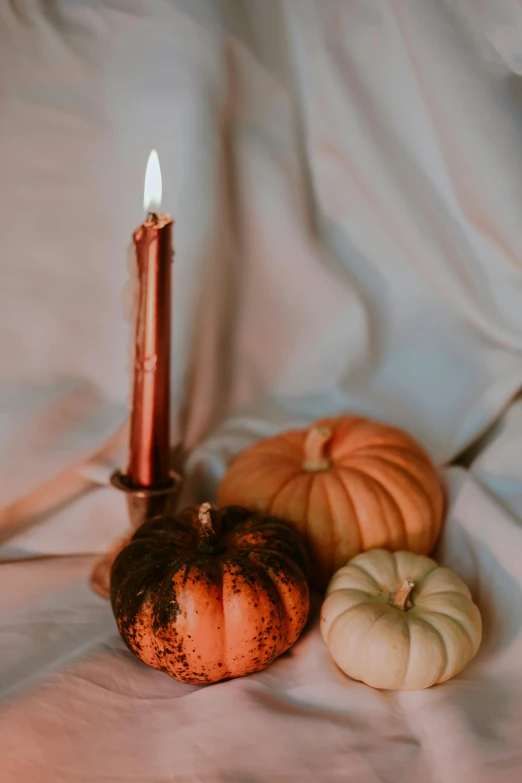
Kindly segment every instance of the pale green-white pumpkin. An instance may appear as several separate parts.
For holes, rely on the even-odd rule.
[[[371,550],[356,556],[334,574],[329,584],[321,612],[321,633],[336,664],[351,677],[379,689],[423,689],[450,679],[460,672],[475,655],[480,645],[482,633],[482,623],[479,609],[473,602],[469,589],[456,574],[427,557],[403,551]]]

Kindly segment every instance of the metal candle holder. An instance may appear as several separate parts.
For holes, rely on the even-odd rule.
[[[169,471],[169,482],[162,486],[146,488],[133,486],[126,475],[118,470],[111,477],[111,485],[126,495],[130,526],[130,533],[117,541],[114,545],[96,564],[91,575],[90,584],[93,591],[103,598],[108,599],[110,595],[110,573],[112,565],[117,555],[130,539],[139,526],[147,519],[157,516],[168,515],[174,512],[181,488],[182,478],[174,471]]]
[[[162,486],[146,488],[133,486],[126,475],[117,470],[111,477],[111,485],[126,494],[131,531],[135,531],[147,518],[173,513],[181,486],[181,477],[175,471],[169,471],[169,483]]]

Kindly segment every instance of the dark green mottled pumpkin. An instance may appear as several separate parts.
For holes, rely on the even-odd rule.
[[[262,670],[295,643],[306,621],[309,610],[309,591],[306,578],[307,558],[301,537],[289,524],[277,518],[252,512],[236,505],[214,510],[207,502],[201,506],[189,507],[175,517],[157,517],[144,523],[115,559],[111,572],[111,602],[120,633],[130,650],[143,662],[187,683],[209,683]]]

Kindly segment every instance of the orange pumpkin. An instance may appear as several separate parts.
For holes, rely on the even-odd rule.
[[[441,529],[444,510],[444,491],[436,468],[421,446],[403,431],[385,424],[359,417],[342,416],[320,420],[307,431],[290,431],[262,441],[241,453],[224,476],[218,491],[218,504],[234,503],[289,520],[307,538],[312,558],[312,584],[322,590],[336,570],[361,551],[371,549],[406,550],[425,555],[432,550]]]
[[[190,683],[210,683],[255,672],[265,667],[295,643],[306,621],[309,610],[309,591],[305,575],[307,557],[301,537],[288,523],[237,507],[214,509],[207,503],[199,507],[189,507],[174,518],[157,517],[145,522],[117,556],[111,570],[111,602],[121,636],[129,648],[141,661],[182,681]]]

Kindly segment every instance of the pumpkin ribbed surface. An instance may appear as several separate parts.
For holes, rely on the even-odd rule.
[[[223,504],[235,503],[289,520],[307,538],[313,560],[312,583],[322,589],[337,568],[359,552],[375,548],[394,550],[406,549],[419,554],[428,554],[432,549],[440,532],[444,508],[444,492],[437,470],[423,448],[401,429],[360,417],[344,416],[319,420],[309,430],[288,432],[262,441],[240,454],[228,470],[218,490],[218,503]]]
[[[174,518],[158,517],[144,523],[116,558],[111,570],[111,602],[120,633],[130,650],[145,663],[185,682],[196,683],[210,682],[245,675],[263,668],[288,649],[297,639],[307,619],[309,608],[309,592],[305,574],[307,564],[304,546],[297,532],[285,522],[236,507],[215,510],[204,504],[186,510]]]
[[[406,552],[391,553],[383,550],[374,550],[357,556],[336,572],[329,585],[321,611],[321,632],[334,661],[349,676],[378,689],[423,689],[448,680],[458,674],[478,652],[482,636],[482,623],[480,611],[473,601],[469,589],[455,573],[429,558]]]

